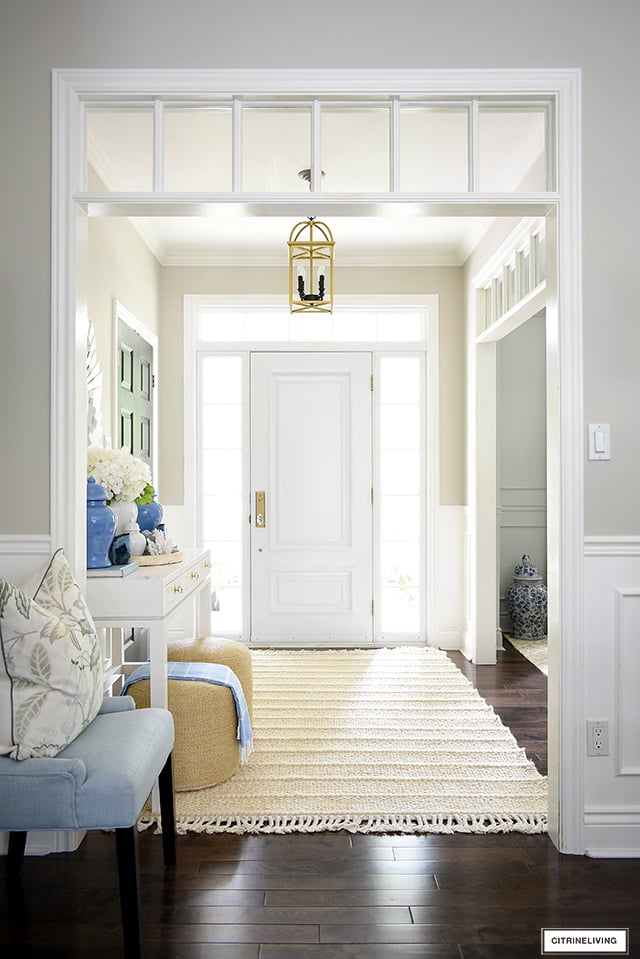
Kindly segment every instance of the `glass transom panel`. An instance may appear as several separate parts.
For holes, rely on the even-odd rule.
[[[297,106],[280,108],[242,107],[242,191],[248,192],[290,193],[295,192],[305,193],[309,191],[309,183],[299,176],[300,171],[311,168],[311,107]]]
[[[420,106],[401,106],[399,127],[400,137],[400,175],[399,186],[401,192],[464,192],[468,190],[469,179],[468,162],[468,112],[466,108],[450,109]]]
[[[230,192],[232,188],[232,109],[226,107],[168,108],[164,110],[164,190],[170,192]]]

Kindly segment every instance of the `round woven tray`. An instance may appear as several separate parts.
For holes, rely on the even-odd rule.
[[[178,550],[168,554],[144,555],[134,557],[140,566],[150,566],[174,564],[179,563],[183,561],[183,555],[182,551]]]

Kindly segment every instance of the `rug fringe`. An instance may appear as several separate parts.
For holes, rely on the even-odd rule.
[[[301,816],[215,817],[201,816],[197,817],[181,816],[177,817],[176,827],[178,834],[196,833],[263,834],[311,833],[342,830],[353,833],[396,834],[449,834],[458,833],[481,834],[514,832],[519,833],[538,834],[547,832],[547,815],[441,815],[435,814],[426,816]],[[138,822],[139,829],[144,830],[156,826],[156,832],[160,832],[159,815],[146,813]]]

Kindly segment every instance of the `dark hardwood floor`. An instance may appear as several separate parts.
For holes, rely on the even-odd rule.
[[[178,837],[178,866],[164,870],[160,838],[148,831],[140,835],[145,959],[527,959],[540,955],[541,928],[630,927],[630,956],[640,957],[640,863],[636,860],[596,860],[559,855],[546,835],[448,835],[379,837],[341,833],[252,837],[191,835]],[[18,959],[104,959],[121,956],[119,906],[113,835],[90,833],[76,853],[26,859],[20,882],[0,879],[0,955]],[[504,719],[541,770],[546,766],[545,677],[511,647],[500,653],[497,667],[472,667],[454,654],[453,658]]]

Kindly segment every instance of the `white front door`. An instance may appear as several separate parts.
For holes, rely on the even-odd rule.
[[[288,353],[251,354],[251,639],[258,643],[360,643],[372,641],[372,433],[371,390],[372,357],[370,353]]]

